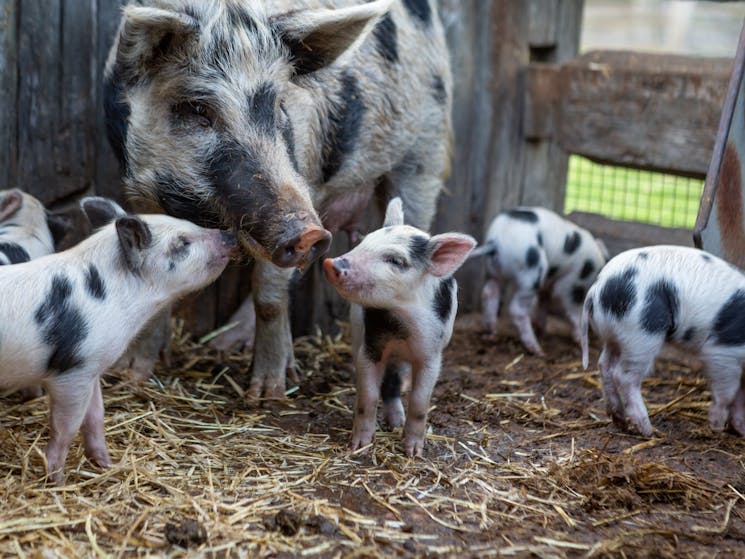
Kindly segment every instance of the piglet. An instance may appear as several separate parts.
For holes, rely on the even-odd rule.
[[[54,241],[47,219],[47,213],[41,202],[34,197],[17,189],[0,191],[0,266],[25,262],[38,257],[54,253]]]
[[[82,431],[86,457],[104,468],[112,463],[104,439],[103,406],[99,377],[124,351],[142,326],[166,305],[189,292],[201,288],[217,278],[237,249],[234,235],[215,230],[204,229],[186,221],[159,215],[129,216],[112,201],[96,197],[82,199],[82,209],[94,223],[109,222],[87,239],[71,249],[24,263],[0,268],[0,386],[11,388],[42,384],[50,396],[50,439],[46,450],[47,470],[50,479],[59,485],[63,479],[63,469],[70,444],[78,430]]]
[[[384,424],[388,430],[404,425],[404,443],[406,456],[421,456],[423,449],[427,415],[433,389],[440,372],[443,351],[450,340],[457,308],[457,284],[452,275],[462,264],[476,243],[472,237],[457,233],[447,233],[431,237],[421,230],[405,225],[401,199],[395,197],[388,205],[383,228],[368,234],[361,243],[345,255],[324,261],[323,266],[328,279],[340,295],[351,302],[351,325],[352,349],[355,362],[357,393],[351,447],[353,451],[371,444],[374,438],[378,398],[382,395]],[[408,416],[404,411],[401,396],[402,376],[411,372],[411,389],[408,399]]]
[[[745,362],[745,275],[724,261],[701,250],[677,246],[656,246],[625,251],[609,261],[588,293],[583,307],[581,342],[584,368],[588,367],[588,323],[603,341],[599,364],[603,393],[608,412],[615,423],[625,428],[628,422],[645,437],[652,435],[652,427],[641,393],[641,381],[653,372],[655,358],[667,342],[699,355],[705,366],[713,400],[708,412],[711,430],[721,431],[727,421],[740,434],[745,436],[745,398],[742,385],[742,373]]]
[[[514,287],[508,311],[526,350],[538,355],[544,355],[533,328],[533,322],[542,329],[549,308],[554,304],[571,325],[574,338],[580,343],[580,315],[586,292],[607,259],[607,251],[603,243],[586,230],[544,208],[538,207],[520,207],[499,214],[491,223],[482,246],[473,251],[471,257],[486,256],[487,279],[482,291],[482,321],[484,329],[495,335],[501,297],[506,287]]]

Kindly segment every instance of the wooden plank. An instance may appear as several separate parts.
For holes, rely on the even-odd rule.
[[[686,246],[693,246],[693,232],[687,229],[679,228],[667,228],[641,223],[613,220],[596,214],[581,212],[572,212],[566,217],[576,224],[591,231],[595,236],[603,240],[612,256],[629,249],[643,246],[663,244],[668,244]]]
[[[54,152],[56,181],[61,186],[57,191],[57,197],[79,196],[92,193],[95,170],[95,102],[97,89],[95,65],[96,0],[67,0],[61,4],[60,39],[61,51],[55,54],[60,65],[57,98],[54,104],[56,111],[54,118],[56,125]]]
[[[65,185],[58,180],[55,157],[56,135],[56,113],[59,109],[58,101],[60,73],[59,55],[61,43],[61,0],[49,0],[45,2],[21,2],[19,11],[18,92],[17,115],[18,119],[18,172],[15,185],[38,197],[45,205],[66,195]]]
[[[18,11],[17,0],[0,0],[0,106],[5,108],[0,116],[0,190],[15,184],[17,149],[17,119],[16,114],[18,69],[17,62],[17,23]]]
[[[706,172],[711,154],[725,90],[732,63],[730,59],[708,59],[682,56],[599,51],[590,53],[561,67],[559,85],[561,103],[555,112],[555,133],[561,146],[568,152],[580,154],[601,162],[642,168],[701,178]]]
[[[529,17],[528,42],[530,47],[543,49],[555,47],[559,39],[560,31],[558,27],[559,0],[528,0],[529,6]]]
[[[127,0],[97,0],[97,16],[96,23],[97,29],[95,67],[97,88],[96,92],[95,115],[95,178],[96,192],[100,195],[109,197],[123,202],[123,196],[119,164],[107,140],[106,124],[103,106],[103,75],[108,54],[118,30],[122,7]]]

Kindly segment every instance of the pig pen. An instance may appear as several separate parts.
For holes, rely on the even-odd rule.
[[[549,334],[542,336],[548,359],[525,355],[511,326],[502,323],[504,335],[496,340],[481,334],[477,315],[459,317],[434,396],[424,460],[404,458],[399,433],[379,433],[369,455],[347,451],[353,408],[350,350],[345,337],[310,336],[296,340],[295,349],[304,380],[284,404],[247,405],[242,396],[250,353],[222,357],[175,325],[172,366],[139,386],[114,374],[105,381],[106,432],[114,466],[103,473],[85,461],[79,439],[72,447],[63,488],[48,487],[43,480],[43,450],[48,434],[45,399],[20,404],[14,395],[0,401],[0,454],[5,473],[1,482],[0,555],[27,557],[141,556],[272,557],[620,557],[745,556],[745,441],[731,434],[712,434],[707,425],[708,390],[696,364],[678,360],[659,361],[658,374],[644,383],[644,393],[656,432],[651,440],[618,430],[606,417],[596,367],[582,371],[578,350],[560,323],[549,323]]]

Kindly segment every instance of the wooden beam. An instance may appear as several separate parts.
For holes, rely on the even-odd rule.
[[[527,137],[553,135],[565,151],[583,155],[600,162],[667,172],[699,178],[705,175],[711,155],[724,94],[732,63],[731,59],[692,57],[643,53],[596,51],[585,55],[552,70],[533,64],[528,72],[528,99],[526,103]]]

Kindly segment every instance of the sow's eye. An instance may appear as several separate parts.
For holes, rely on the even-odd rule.
[[[384,262],[393,266],[401,270],[405,270],[409,268],[408,262],[402,257],[398,255],[392,254],[384,256]]]
[[[214,114],[208,105],[200,101],[184,101],[173,106],[172,110],[175,115],[181,119],[186,119],[203,128],[208,128],[212,126],[214,122]]]

